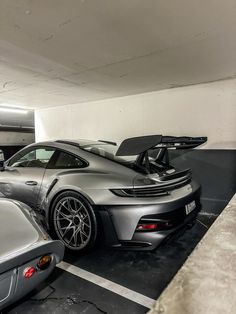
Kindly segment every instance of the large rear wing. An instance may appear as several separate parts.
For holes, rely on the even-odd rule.
[[[155,148],[166,149],[184,149],[195,148],[203,144],[207,141],[207,137],[189,137],[185,136],[181,137],[170,136],[154,135],[150,135],[148,136],[136,137],[125,139],[121,144],[116,152],[116,156],[126,156],[139,155],[144,153],[151,149],[157,149]]]
[[[182,149],[186,149],[195,148],[203,144],[207,141],[207,137],[189,137],[185,136],[181,137],[167,136],[162,136],[162,139],[160,143],[155,146],[155,147],[160,148],[165,148]]]

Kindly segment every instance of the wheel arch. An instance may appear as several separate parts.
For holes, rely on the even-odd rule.
[[[90,197],[86,194],[82,192],[82,191],[72,187],[65,187],[67,188],[63,188],[53,194],[48,201],[48,208],[46,218],[46,222],[49,229],[50,229],[50,219],[52,211],[52,205],[57,197],[61,194],[65,192],[74,192],[78,194],[79,194],[79,196],[93,208],[94,203]]]

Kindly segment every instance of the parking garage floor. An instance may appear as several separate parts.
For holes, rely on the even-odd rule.
[[[86,255],[80,256],[66,253],[64,260],[65,265],[74,265],[74,275],[57,267],[45,284],[12,307],[7,309],[4,313],[86,313],[90,314],[97,313],[130,313],[146,313],[150,304],[157,298],[174,276],[211,225],[226,205],[235,192],[236,188],[236,157],[236,151],[195,150],[186,152],[173,153],[172,158],[174,163],[182,168],[192,167],[193,175],[202,185],[202,209],[194,226],[162,246],[153,252],[117,251],[105,248],[102,244]]]

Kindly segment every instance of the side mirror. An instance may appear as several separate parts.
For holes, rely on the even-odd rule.
[[[0,171],[4,171],[4,167],[5,159],[4,154],[2,150],[0,150]]]

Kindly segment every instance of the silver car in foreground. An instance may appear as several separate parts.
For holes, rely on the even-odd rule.
[[[169,162],[168,155],[168,148],[190,148],[195,147],[205,142],[207,138],[173,137],[166,137],[158,135],[152,135],[127,139],[118,147],[114,142],[81,140],[76,141],[62,140],[32,144],[19,152],[2,165],[0,176],[0,193],[3,197],[12,198],[26,203],[39,213],[47,228],[53,236],[63,241],[67,248],[77,251],[85,250],[93,245],[98,235],[103,233],[108,244],[117,248],[123,248],[149,250],[155,249],[161,242],[182,227],[192,223],[200,207],[200,186],[192,180],[190,169],[182,170],[175,169]]]
[[[0,311],[14,302],[21,298],[32,290],[40,283],[47,278],[54,268],[56,264],[62,260],[64,253],[64,245],[59,241],[52,241],[35,220],[34,215],[28,207],[21,203],[14,201],[1,199],[0,202]]]

